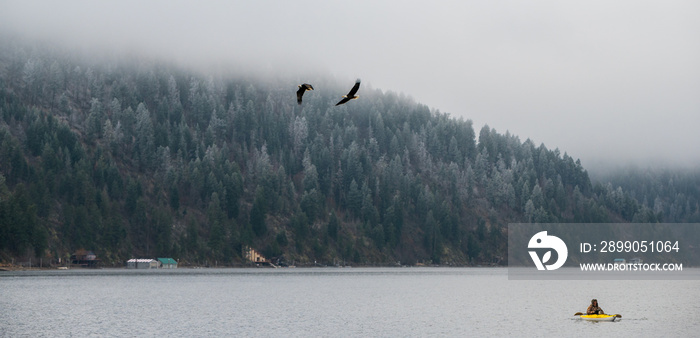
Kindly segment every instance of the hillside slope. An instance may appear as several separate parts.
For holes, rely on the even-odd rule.
[[[73,55],[4,41],[0,55],[0,260],[38,258],[54,262],[80,249],[93,250],[106,265],[119,265],[131,257],[175,257],[185,264],[241,264],[243,246],[250,245],[267,256],[301,264],[311,262],[357,264],[506,264],[506,229],[509,222],[569,222],[656,221],[655,215],[621,190],[599,185],[593,186],[580,162],[568,155],[483,126],[477,136],[470,121],[454,119],[397,94],[362,86],[359,99],[342,106],[333,106],[350,87],[327,79],[304,79],[317,89],[306,93],[301,107],[295,101],[296,82],[197,73],[170,65],[144,61],[93,61]]]

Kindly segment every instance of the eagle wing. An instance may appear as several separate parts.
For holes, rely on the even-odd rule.
[[[300,104],[302,103],[302,97],[303,95],[306,90],[303,86],[300,86],[296,93],[297,97],[297,101],[299,105]]]
[[[351,99],[347,97],[344,97],[343,99],[336,104],[336,106],[343,104],[349,101]]]
[[[356,96],[355,95],[359,89],[360,84],[360,80],[358,80],[350,91],[347,96],[350,97]]]

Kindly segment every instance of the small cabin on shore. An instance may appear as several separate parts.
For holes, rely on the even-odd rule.
[[[159,263],[157,260],[153,259],[131,259],[127,261],[127,266],[125,266],[129,269],[156,269],[159,267]]]
[[[245,246],[243,248],[243,255],[246,260],[253,263],[257,266],[269,266],[275,268],[279,267],[271,261],[267,259],[251,247]]]
[[[178,262],[171,258],[158,258],[160,265],[159,267],[163,269],[176,269],[178,264]]]
[[[93,267],[91,268],[97,267],[100,261],[94,252],[82,249],[81,249],[73,253],[70,257],[70,263],[75,266],[88,267]]]
[[[265,257],[252,248],[247,246],[243,248],[243,253],[245,258],[249,261],[255,263],[266,263],[267,261]]]

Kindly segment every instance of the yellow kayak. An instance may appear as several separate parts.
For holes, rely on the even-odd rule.
[[[603,315],[580,315],[580,318],[585,320],[592,321],[614,321],[618,318],[622,317],[618,315],[602,314]]]

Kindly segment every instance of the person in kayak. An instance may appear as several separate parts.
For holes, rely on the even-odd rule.
[[[587,314],[589,315],[600,314],[604,314],[604,312],[598,305],[597,299],[592,299],[591,304],[587,309]]]

